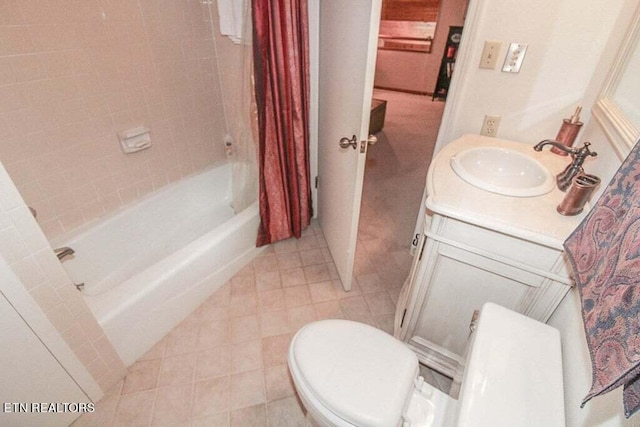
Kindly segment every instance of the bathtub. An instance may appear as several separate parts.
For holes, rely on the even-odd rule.
[[[83,295],[91,310],[127,366],[132,364],[255,256],[260,252],[255,246],[256,234],[259,223],[257,202],[236,215],[230,206],[231,194],[231,165],[222,165],[171,184],[107,219],[101,221],[71,238],[55,244],[74,248],[75,255],[63,260],[64,267],[74,283],[84,283]]]

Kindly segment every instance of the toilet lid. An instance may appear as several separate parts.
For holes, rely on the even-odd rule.
[[[385,427],[394,426],[399,423],[406,403],[411,395],[414,381],[418,372],[418,361],[416,355],[399,341],[382,331],[368,325],[350,321],[333,319],[310,323],[299,331],[292,341],[290,355],[290,362],[299,374],[306,387],[313,395],[317,403],[323,406],[341,419],[358,426]]]

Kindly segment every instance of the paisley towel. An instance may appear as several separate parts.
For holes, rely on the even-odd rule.
[[[593,397],[624,385],[623,395],[625,414],[627,418],[640,409],[640,141],[622,164],[590,213],[563,244],[570,259],[581,300],[583,321],[592,365],[592,386],[581,406]]]

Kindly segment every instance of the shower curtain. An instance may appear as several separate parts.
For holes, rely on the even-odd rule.
[[[212,2],[208,0],[201,0],[209,9],[212,24],[221,35],[229,37],[234,45],[230,45],[226,38],[214,44],[218,61],[224,56],[222,67],[227,75],[236,77],[231,81],[226,81],[228,87],[222,89],[222,93],[227,134],[225,140],[227,155],[232,167],[232,196],[231,205],[236,213],[240,212],[256,201],[258,195],[257,152],[257,115],[253,84],[252,37],[250,0],[218,0],[216,9],[219,20],[213,20]],[[224,50],[222,56],[219,50]]]
[[[294,236],[300,237],[303,229],[308,226],[312,215],[311,194],[309,170],[309,100],[308,17],[306,0],[253,0],[252,14],[254,41],[254,68],[259,136],[258,142],[259,192],[261,225],[258,232],[257,245],[261,246]]]

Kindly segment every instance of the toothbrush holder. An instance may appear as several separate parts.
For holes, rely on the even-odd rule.
[[[601,179],[596,176],[587,174],[578,174],[574,179],[570,188],[561,203],[557,207],[557,212],[566,216],[572,216],[580,214],[583,210],[586,203],[600,183]]]

